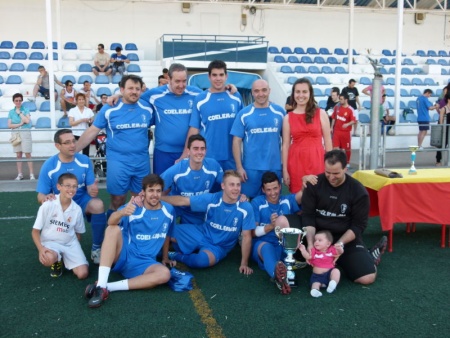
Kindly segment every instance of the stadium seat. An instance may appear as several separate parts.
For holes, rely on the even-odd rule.
[[[385,58],[380,58],[379,62],[383,65],[391,65],[391,61],[389,59]]]
[[[325,89],[325,93],[324,91],[325,96],[331,96],[331,90],[333,89],[330,88]]]
[[[383,67],[379,69],[380,73],[380,74],[385,75],[389,74],[388,73],[388,71]]]
[[[66,128],[70,129],[71,127],[68,116],[63,116],[58,120],[57,124],[57,128]]]
[[[346,72],[345,68],[341,66],[336,66],[335,69],[335,73],[341,74],[345,74]]]
[[[415,114],[407,114],[405,119],[406,119],[407,122],[412,123],[417,123],[417,115]]]
[[[390,77],[386,79],[385,82],[387,85],[395,85],[395,78]]]
[[[342,48],[335,48],[334,53],[334,54],[339,55],[346,55],[346,54]]]
[[[53,60],[58,60],[58,54],[57,52],[53,52]],[[48,52],[45,57],[45,60],[48,60]]]
[[[313,63],[312,58],[306,55],[304,56],[302,56],[300,61],[302,62],[300,63]]]
[[[383,49],[382,52],[383,55],[385,56],[392,57],[393,55],[391,51],[387,49]]]
[[[140,66],[136,64],[129,64],[127,68],[127,72],[132,73],[141,72]]]
[[[394,90],[390,88],[386,88],[385,90],[385,94],[389,97],[393,97],[395,94]]]
[[[43,60],[44,58],[42,53],[40,52],[32,52],[29,57],[30,60]]]
[[[407,78],[401,78],[401,85],[408,86],[412,85],[411,84],[411,81]]]
[[[371,108],[371,102],[368,100],[364,100],[366,101],[363,101],[362,105],[364,109],[370,110]]]
[[[426,64],[430,65],[434,65],[437,64],[437,61],[433,59],[427,59],[426,62]]]
[[[409,97],[409,93],[406,89],[402,88],[400,90],[400,96],[403,97]]]
[[[326,63],[324,58],[321,56],[316,56],[313,61],[315,62],[313,63],[320,64],[324,64]]]
[[[64,49],[69,50],[77,50],[78,48],[77,44],[74,42],[66,42],[64,46]]]
[[[0,129],[11,129],[8,126],[8,118],[6,117],[1,117],[0,120]]]
[[[328,85],[330,84],[328,80],[324,77],[322,76],[318,76],[316,79],[316,84],[319,85]]]
[[[279,63],[286,63],[286,62],[285,58],[281,55],[276,55],[274,58],[274,62]]]
[[[9,71],[10,71],[13,72],[11,71],[20,72],[25,71],[25,66],[21,63],[12,63],[9,69]]]
[[[352,55],[355,56],[360,55],[355,51],[357,50],[353,49]],[[349,50],[347,48],[346,53],[347,56],[349,51]]]
[[[22,80],[20,76],[16,75],[9,75],[6,81],[6,84],[21,84],[22,82]]]
[[[130,61],[139,61],[139,57],[138,54],[134,53],[128,53],[128,55],[127,56]]]
[[[25,101],[22,103],[22,107],[26,108],[27,109],[31,112],[35,112],[37,109],[36,105],[34,101]]]
[[[27,68],[27,72],[36,72],[38,71],[38,67],[41,65],[37,63],[31,63],[29,64],[28,64]]]
[[[441,71],[441,75],[449,75],[446,69],[444,68],[442,68]]]
[[[321,109],[325,109],[327,105],[327,101],[325,100],[320,100],[318,104]]]
[[[27,58],[27,54],[24,52],[20,51],[13,53],[12,59],[19,60],[26,60]]]
[[[290,63],[300,63],[300,62],[297,57],[298,56],[292,55],[288,57],[287,61]]]
[[[332,74],[333,72],[332,68],[329,66],[323,66],[321,70],[322,73],[327,74]]]
[[[112,95],[111,90],[107,87],[99,87],[97,91],[96,90],[96,95],[99,97],[101,97],[101,95],[106,94],[107,96],[111,96]]]
[[[422,79],[416,77],[411,80],[412,85],[421,86],[423,85],[423,83]]]
[[[0,51],[0,59],[10,59],[11,57],[10,53],[6,51]]]
[[[293,72],[290,66],[284,65],[286,66],[282,66],[280,70],[281,72],[286,74],[293,73]]]
[[[4,82],[4,80],[2,76],[0,76],[0,84],[3,84]],[[1,95],[0,94],[0,96],[1,96]]]
[[[415,65],[415,64],[412,59],[408,58],[404,58],[402,62],[403,65]]]
[[[406,75],[412,75],[413,73],[413,72],[410,68],[406,67],[402,68],[401,69],[401,74]]]
[[[367,77],[361,77],[359,83],[363,85],[370,85],[372,84],[372,80]]]
[[[35,126],[36,129],[44,129],[51,128],[51,119],[48,117],[42,117],[42,116],[37,119]]]
[[[0,71],[7,71],[8,69],[7,65],[6,64],[6,63],[1,62],[0,65]]]
[[[423,72],[422,68],[418,67],[414,67],[416,68],[413,68],[413,74],[418,75],[423,73]]]
[[[321,96],[325,96],[324,95],[321,89],[316,87],[317,88],[313,88],[313,92],[315,97]]]
[[[294,49],[294,53],[297,54],[306,54],[303,48],[301,47],[295,47]]]
[[[344,57],[342,61],[342,63],[347,64],[348,64],[348,57]],[[354,62],[353,63],[354,65]]]
[[[440,115],[439,113],[434,113],[432,117],[432,122],[437,122],[439,121]]]
[[[327,58],[326,62],[329,64],[339,64],[338,60],[333,56],[331,56]]]
[[[26,41],[18,41],[16,44],[15,49],[29,49],[29,43]]]
[[[288,84],[292,85],[296,82],[298,78],[293,76],[289,76],[291,77],[288,77],[287,82]]]
[[[44,42],[40,41],[36,41],[32,43],[31,49],[45,49],[45,45]]]
[[[75,72],[77,71],[77,67],[75,63],[64,63],[62,67],[62,71],[67,72]]]
[[[324,55],[331,55],[330,50],[329,52],[328,48],[322,47],[323,48],[319,48],[319,54]]]
[[[424,57],[426,56],[425,52],[422,50],[417,50],[415,55],[417,56]]]
[[[84,64],[80,64],[78,71],[79,72],[92,72],[92,65],[85,63]]]
[[[420,90],[416,88],[412,88],[414,89],[411,89],[410,94],[410,96],[417,97],[421,96],[422,94]]]
[[[109,78],[108,76],[100,74],[101,75],[96,76],[95,80],[95,84],[108,84],[110,83]]]
[[[121,43],[114,42],[116,43],[112,43],[110,46],[110,49],[111,51],[115,51],[116,48],[119,47],[123,49],[123,48]]]
[[[425,78],[424,81],[424,85],[427,86],[434,86],[438,84],[431,78]]]
[[[316,84],[314,79],[312,77],[308,76],[304,76],[304,78],[308,80],[312,85]]]
[[[317,48],[312,47],[308,47],[310,48],[307,48],[306,53],[312,55],[317,55],[318,53],[316,49]]]
[[[442,94],[443,90],[440,88],[436,90],[436,93],[435,91],[436,96],[440,97]]]
[[[0,45],[0,49],[12,49],[14,47],[12,41],[2,41]]]
[[[74,85],[76,82],[76,80],[74,76],[72,75],[64,75],[61,80],[61,81],[63,84],[68,80],[70,80]]]
[[[42,102],[39,108],[39,111],[44,112],[50,112],[50,102],[47,100],[46,100]]]
[[[427,55],[429,57],[437,57],[438,55],[436,51],[432,50],[428,50]]]
[[[89,75],[83,75],[78,78],[78,84],[82,84],[86,81],[90,81],[88,82],[93,83],[93,80],[91,76]]]
[[[271,54],[280,54],[280,52],[277,47],[271,46],[269,46],[268,49],[268,53]]]
[[[82,52],[78,54],[78,59],[81,61],[92,61],[93,59],[93,54],[90,52]]]
[[[449,65],[447,61],[444,59],[440,59],[437,61],[439,65],[446,66],[448,66]]]
[[[135,43],[126,43],[125,46],[125,50],[138,50],[138,49]]]
[[[415,110],[416,108],[417,110],[417,104],[416,100],[409,100],[407,104],[407,108]]]
[[[58,44],[55,40],[52,44],[54,50],[57,50],[58,48]]]
[[[93,50],[93,48],[91,44],[89,43],[84,42],[84,43],[81,44],[79,48],[81,50]]]
[[[366,124],[370,123],[371,120],[369,115],[365,113],[361,113],[361,111],[358,116],[358,121],[361,123]]]
[[[68,61],[76,61],[77,59],[78,58],[76,53],[74,52],[65,52],[63,55],[63,60]]]
[[[321,73],[320,72],[320,69],[316,66],[314,65],[312,65],[308,67],[308,73],[317,74]]]
[[[112,77],[112,82],[113,84],[117,84],[120,83],[122,76],[119,74],[117,74]]]
[[[295,66],[294,72],[297,73],[307,73],[306,68],[305,70],[304,66],[298,65],[299,66]]]
[[[281,48],[281,53],[286,54],[293,54],[293,53],[290,47],[285,47],[287,46]]]

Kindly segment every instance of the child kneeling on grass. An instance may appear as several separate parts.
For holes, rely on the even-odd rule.
[[[78,182],[76,176],[70,173],[65,173],[59,176],[57,187],[60,193],[55,200],[50,200],[43,203],[39,209],[32,231],[32,238],[39,252],[39,260],[44,266],[51,267],[51,277],[58,277],[62,275],[62,259],[67,270],[71,270],[80,279],[85,279],[88,275],[88,263],[80,245],[81,233],[85,233],[85,225],[82,210],[72,199],[75,195],[78,187]]]
[[[335,263],[339,256],[343,253],[343,246],[338,244],[332,246],[333,238],[332,234],[328,231],[324,230],[316,233],[314,237],[314,246],[311,250],[310,254],[302,243],[299,248],[303,256],[313,268],[313,272],[310,280],[311,286],[311,296],[316,298],[322,296],[320,289],[322,287],[327,287],[327,292],[331,293],[335,290],[340,278],[340,271],[335,267]]]

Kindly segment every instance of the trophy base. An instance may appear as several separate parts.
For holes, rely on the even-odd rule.
[[[417,175],[417,171],[415,170],[409,170],[408,173],[408,175]]]

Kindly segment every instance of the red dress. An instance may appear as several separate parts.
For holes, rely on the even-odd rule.
[[[317,175],[324,172],[324,151],[322,131],[320,116],[320,109],[316,109],[315,115],[312,120],[312,123],[306,124],[306,114],[296,114],[292,112],[288,112],[291,138],[291,143],[288,154],[288,165],[287,169],[290,177],[290,184],[289,189],[291,193],[297,193],[302,187],[302,177],[306,175]]]

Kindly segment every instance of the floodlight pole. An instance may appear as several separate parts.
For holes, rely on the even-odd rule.
[[[368,57],[369,60],[374,69],[374,77],[372,85],[371,100],[371,118],[370,133],[371,131],[370,140],[370,163],[369,168],[374,169],[378,168],[379,153],[380,133],[380,119],[379,115],[381,102],[381,96],[382,76],[380,70],[382,66],[378,62],[378,60],[373,60],[372,58]]]

